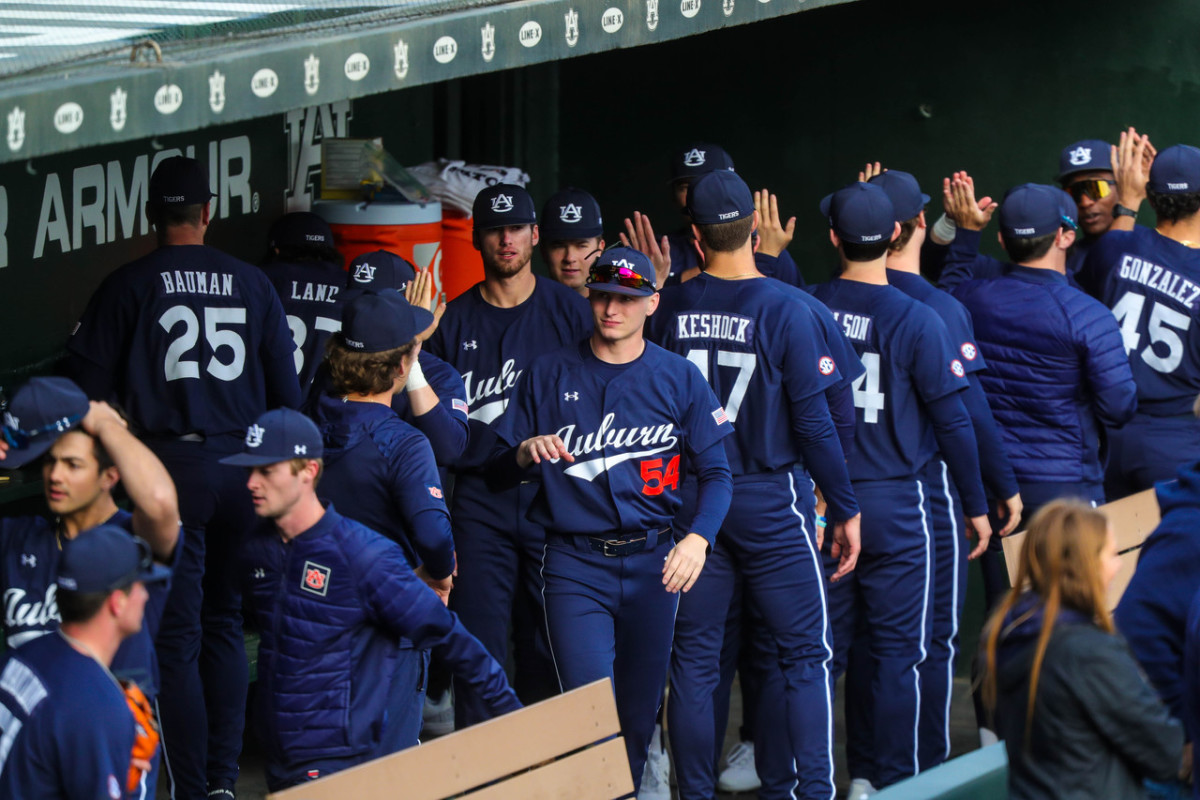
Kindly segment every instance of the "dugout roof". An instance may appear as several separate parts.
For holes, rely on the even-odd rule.
[[[849,1],[833,0],[391,0],[0,0],[0,112],[4,117],[0,164],[86,147],[193,130],[326,103],[504,69],[654,43]],[[614,99],[630,87],[613,86]],[[753,54],[747,54],[747,74],[753,65]],[[156,46],[136,46],[151,39]]]

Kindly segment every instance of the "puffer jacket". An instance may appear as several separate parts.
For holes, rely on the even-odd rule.
[[[1026,738],[1026,712],[1032,662],[1043,618],[1039,608],[1024,620],[1020,619],[1035,606],[1033,595],[1024,597],[1007,620],[997,651],[997,706],[995,712],[995,732],[1004,740],[1009,760],[1009,787],[1011,800],[1095,800],[1099,798],[1145,798],[1143,779],[1166,780],[1174,776],[1180,765],[1184,737],[1181,722],[1171,717],[1153,689],[1147,683],[1122,637],[1104,632],[1083,614],[1064,608],[1059,614],[1042,664],[1029,742]]]
[[[1115,317],[1102,304],[1069,285],[1061,272],[1013,265],[1004,277],[962,283],[952,293],[968,308],[974,320],[977,343],[990,368],[979,375],[1001,432],[1016,478],[1023,483],[1102,483],[1103,469],[1101,452],[1103,427],[1119,428],[1132,418],[1136,410],[1136,389]]]
[[[401,647],[428,648],[459,677],[468,682],[496,715],[521,707],[500,666],[411,569],[397,544],[336,512],[331,504],[317,525],[286,542],[269,522],[249,537],[243,549],[240,567],[247,608],[261,635],[255,725],[272,759],[286,765],[324,758],[352,757],[372,752],[380,740],[395,662]]]

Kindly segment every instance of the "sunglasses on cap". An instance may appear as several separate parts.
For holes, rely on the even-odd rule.
[[[1106,198],[1115,192],[1116,186],[1115,181],[1104,179],[1089,179],[1075,182],[1068,185],[1065,189],[1078,204],[1085,195],[1096,201]]]
[[[627,267],[604,264],[597,264],[592,266],[589,272],[589,282],[614,284],[633,289],[656,289],[653,280],[648,280],[635,270]]]
[[[44,426],[31,430],[22,430],[16,426],[8,424],[11,417],[8,413],[8,398],[0,389],[0,414],[4,421],[0,434],[8,445],[17,449],[26,449],[34,439],[44,434],[57,431],[62,434],[85,417],[83,413],[61,418]]]

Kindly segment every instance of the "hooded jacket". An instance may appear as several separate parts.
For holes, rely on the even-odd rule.
[[[1200,461],[1179,467],[1177,480],[1158,483],[1155,489],[1162,517],[1158,526],[1145,541],[1139,555],[1137,569],[1115,612],[1115,621],[1148,678],[1174,716],[1183,719],[1184,647],[1189,604],[1200,589]]]
[[[1123,638],[1102,631],[1085,615],[1065,608],[1060,612],[1042,664],[1029,742],[1025,737],[1030,673],[1043,616],[1032,595],[1026,595],[1006,619],[997,654],[997,706],[995,712],[996,733],[1005,741],[1009,760],[1010,800],[1085,800],[1144,797],[1143,779],[1165,780],[1177,775],[1184,739],[1181,723],[1171,717],[1153,689],[1147,684]]]

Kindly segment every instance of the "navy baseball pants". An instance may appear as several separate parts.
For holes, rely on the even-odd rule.
[[[662,566],[674,543],[669,533],[648,532],[647,549],[627,555],[609,556],[591,549],[590,537],[547,534],[543,563],[545,611],[552,659],[563,692],[608,677],[613,683],[618,714],[636,792],[640,784],[666,680],[678,595],[668,593],[662,583]],[[602,538],[618,538],[617,534],[602,534]],[[640,532],[623,538],[638,538]]]
[[[159,696],[165,765],[175,800],[204,799],[209,787],[231,787],[236,783],[244,729],[248,676],[244,640],[240,585],[235,573],[243,537],[257,522],[246,483],[246,470],[216,463],[219,458],[241,450],[242,438],[229,436],[201,442],[153,441],[149,443],[179,488],[179,508],[184,531],[183,550],[175,570],[156,643],[161,679]]]
[[[720,681],[720,659],[728,610],[739,572],[773,642],[773,655],[782,676],[787,735],[797,770],[798,786],[787,796],[832,798],[835,793],[833,778],[830,664],[833,655],[825,608],[824,578],[815,542],[801,509],[796,479],[790,472],[736,476],[734,497],[717,542],[695,587],[681,598],[671,662],[671,701],[668,706],[668,721],[681,800],[716,797],[715,753],[724,732],[714,730],[714,701]],[[767,734],[767,725],[759,724],[759,730]]]

